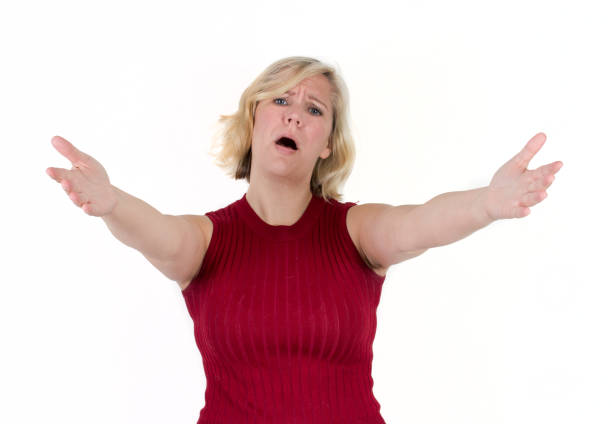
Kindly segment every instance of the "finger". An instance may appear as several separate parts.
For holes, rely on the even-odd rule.
[[[70,182],[71,176],[70,171],[65,169],[59,168],[47,168],[47,174],[53,179],[57,182],[60,183],[66,192],[69,192],[73,185],[71,181]]]
[[[530,214],[530,210],[529,207],[523,206],[518,206],[512,209],[512,218],[521,218],[526,216]]]
[[[563,167],[563,163],[560,161],[558,161],[551,164],[552,173],[555,174]]]
[[[59,136],[55,136],[50,140],[55,148],[74,165],[81,163],[85,160],[87,155],[79,150],[67,140]]]
[[[528,188],[529,191],[535,191],[540,189],[549,187],[554,180],[554,175],[560,170],[563,164],[561,161],[559,161],[542,166],[537,169],[532,171],[528,171],[534,179],[530,184]]]
[[[50,167],[46,169],[47,176],[48,175],[54,180],[58,182],[60,182],[67,177],[69,171],[65,169],[61,168],[56,168]]]
[[[59,176],[59,169],[57,168],[48,167],[45,172],[48,176],[57,182],[60,182],[61,180]]]
[[[63,179],[60,184],[64,190],[65,192],[69,194],[72,191],[73,187],[73,186],[68,179]]]
[[[75,205],[81,208],[86,202],[85,200],[81,198],[81,194],[83,193],[79,193],[72,191],[71,193],[70,191],[69,197],[73,202]]]
[[[529,206],[533,206],[539,203],[547,197],[547,193],[544,191],[536,191],[538,192],[528,193],[524,195],[523,195],[519,204],[521,206],[527,207]]]
[[[513,159],[514,163],[518,166],[518,168],[522,171],[526,169],[529,163],[534,156],[540,149],[546,140],[546,135],[541,132],[532,137],[525,146]]]
[[[81,207],[82,210],[89,215],[92,215],[93,211],[93,209],[90,203],[89,202],[85,202]]]
[[[544,176],[538,177],[529,184],[527,191],[532,192],[541,191],[549,187],[555,179],[554,175],[546,175]]]
[[[53,179],[59,183],[62,187],[66,193],[70,193],[73,187],[73,183],[69,180],[69,171],[62,169],[57,169],[56,167]]]
[[[555,178],[554,175],[551,175],[539,181],[541,181],[541,189],[547,189],[553,182]]]
[[[548,175],[553,175],[555,174],[562,168],[563,164],[560,160],[556,162],[550,163],[542,166],[536,170],[535,171],[539,177],[545,177]]]

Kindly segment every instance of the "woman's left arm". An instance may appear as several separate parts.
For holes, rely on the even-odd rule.
[[[545,133],[537,133],[521,151],[507,162],[496,172],[488,186],[470,190],[445,193],[437,196],[422,205],[402,205],[384,209],[367,225],[360,226],[363,232],[360,237],[364,251],[372,255],[371,259],[378,263],[389,266],[414,256],[416,252],[422,252],[430,248],[449,244],[464,238],[498,219],[521,218],[529,215],[531,206],[538,204],[547,197],[546,190],[554,180],[554,175],[564,166],[560,160],[532,170],[527,169],[528,164],[546,141]]]

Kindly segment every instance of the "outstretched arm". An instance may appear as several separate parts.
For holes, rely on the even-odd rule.
[[[546,141],[545,133],[537,133],[521,151],[507,162],[496,172],[488,186],[471,190],[445,193],[437,196],[422,205],[411,205],[389,206],[385,208],[378,207],[375,213],[363,213],[364,219],[359,226],[360,231],[359,238],[361,247],[371,261],[386,267],[422,253],[430,248],[449,244],[464,238],[498,219],[521,218],[530,214],[530,208],[546,198],[546,190],[554,180],[554,175],[564,166],[560,160],[532,170],[527,169],[528,164]]]
[[[102,164],[91,156],[81,151],[63,137],[55,136],[51,141],[54,147],[72,163],[72,170],[51,167],[46,170],[47,175],[62,185],[72,202],[89,215],[101,218],[115,237],[124,244],[141,252],[145,258],[170,279],[183,282],[194,273],[202,254],[206,247],[203,235],[198,224],[200,220],[188,215],[176,216],[163,214],[146,202],[119,189],[111,184],[107,173]]]

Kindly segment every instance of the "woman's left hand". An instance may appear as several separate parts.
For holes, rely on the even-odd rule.
[[[547,197],[546,189],[554,182],[554,176],[564,164],[560,161],[551,163],[532,170],[526,169],[530,161],[540,149],[546,140],[546,134],[538,133],[532,138],[520,152],[501,167],[494,175],[484,195],[484,203],[486,212],[491,220],[525,217],[531,213],[529,207],[537,204]]]

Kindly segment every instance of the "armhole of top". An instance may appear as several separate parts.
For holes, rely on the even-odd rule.
[[[352,239],[348,230],[347,218],[349,209],[357,205],[357,203],[351,202],[346,202],[343,206],[340,213],[341,221],[341,232],[343,236],[345,244],[352,246],[348,249],[351,251],[354,258],[358,263],[360,263],[363,269],[374,278],[380,281],[384,280],[386,277],[378,274],[371,268],[361,256],[359,251],[357,247],[354,243]]]
[[[181,292],[185,293],[191,290],[194,286],[198,285],[203,273],[211,265],[209,265],[212,259],[216,254],[217,247],[220,227],[216,217],[213,212],[208,212],[204,214],[211,220],[212,224],[212,232],[210,241],[208,245],[198,272],[191,281],[186,289]]]

